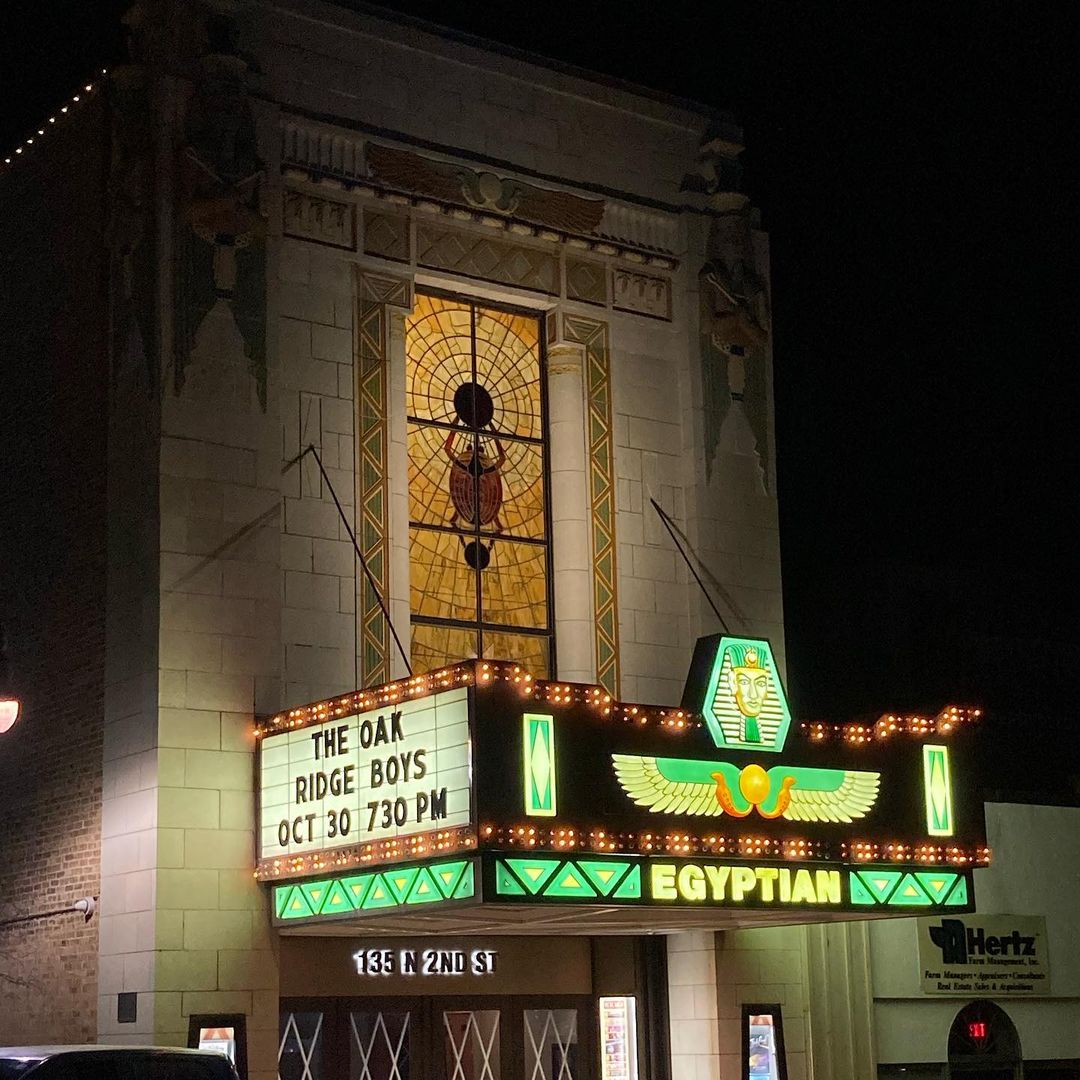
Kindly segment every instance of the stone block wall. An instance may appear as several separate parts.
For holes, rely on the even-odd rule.
[[[779,1004],[782,1009],[784,1038],[789,1080],[806,1080],[813,1075],[808,1060],[808,995],[805,926],[787,926],[729,931],[717,935],[717,1008],[720,1052],[720,1075],[723,1080],[742,1080],[742,1008],[744,1004]]]
[[[612,364],[619,585],[620,642],[622,658],[622,696],[629,701],[663,704],[678,703],[693,638],[689,617],[688,571],[650,498],[685,529],[687,488],[692,478],[692,462],[684,455],[684,420],[690,399],[684,382],[685,346],[678,324],[621,316],[612,322]]]
[[[809,1059],[809,973],[807,959],[806,927],[787,926],[714,932],[694,932],[672,935],[668,942],[669,1008],[672,1060],[672,1080],[743,1080],[744,1064],[742,1057],[742,1009],[745,1004],[781,1005],[789,1080],[806,1080],[813,1076],[847,1075],[825,1071],[814,1074]]]
[[[688,111],[558,72],[535,68],[519,58],[485,51],[475,46],[434,37],[417,28],[348,13],[341,8],[294,0],[260,11],[248,30],[246,46],[259,56],[271,94],[285,106],[354,121],[369,129],[408,133],[411,137],[548,175],[674,201],[684,174],[697,153],[698,133],[687,124]],[[632,99],[636,115],[620,107]]]
[[[277,259],[278,275],[276,315],[281,377],[278,410],[281,438],[283,517],[280,524],[283,583],[282,640],[284,651],[284,702],[304,702],[354,689],[359,684],[356,639],[356,558],[347,533],[314,458],[309,455],[296,467],[286,467],[311,444],[317,449],[333,488],[350,518],[355,500],[354,453],[354,382],[353,312],[355,299],[352,265],[337,251],[285,237]]]
[[[105,116],[101,102],[92,96],[61,136],[39,141],[0,177],[0,297],[0,370],[5,384],[0,402],[0,608],[14,690],[23,702],[22,717],[0,740],[0,899],[0,920],[61,908],[99,891],[101,767],[106,570],[105,414],[108,382],[105,253],[101,207],[107,173],[102,144]],[[98,921],[71,914],[0,928],[0,1043],[86,1041],[96,1033]]]

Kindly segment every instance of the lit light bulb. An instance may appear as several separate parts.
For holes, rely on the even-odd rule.
[[[11,729],[19,718],[20,710],[20,703],[18,699],[11,697],[0,697],[0,734],[4,734]]]

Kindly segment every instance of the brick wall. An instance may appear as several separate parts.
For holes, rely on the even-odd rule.
[[[105,178],[104,109],[92,99],[59,131],[52,131],[0,179],[0,387],[0,617],[6,629],[15,687],[25,705],[22,719],[0,742],[0,899],[0,920],[59,907],[98,892],[105,570],[106,277],[101,211]],[[90,1041],[96,1032],[97,925],[76,914],[0,929],[0,1043]]]

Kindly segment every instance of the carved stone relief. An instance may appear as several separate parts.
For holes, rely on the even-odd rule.
[[[466,276],[554,295],[559,294],[559,269],[557,257],[551,252],[427,223],[417,223],[417,263],[422,266],[450,271]]]
[[[153,142],[151,112],[145,68],[131,64],[115,67],[109,81],[112,121],[106,240],[110,254],[110,287],[114,308],[111,346],[112,370],[116,385],[139,386],[148,393],[158,386],[159,352],[155,306],[156,243],[150,166]]]
[[[607,278],[607,270],[603,263],[568,257],[565,262],[566,286],[566,295],[568,299],[575,300],[602,305],[606,305],[608,297]]]
[[[714,220],[708,242],[709,260],[700,271],[700,327],[705,417],[706,467],[709,474],[717,451],[743,456],[756,456],[765,484],[768,479],[768,402],[767,379],[769,328],[768,294],[763,276],[759,274],[752,239],[754,221],[747,208]]]
[[[617,267],[613,272],[613,305],[616,309],[641,314],[660,319],[671,320],[671,282],[667,279]]]
[[[351,250],[355,247],[355,215],[353,204],[293,190],[285,190],[283,204],[283,230],[286,235]]]
[[[461,204],[570,232],[586,234],[595,230],[604,214],[604,200],[589,199],[563,191],[544,188],[512,178],[500,177],[491,172],[474,170],[461,165],[430,159],[408,151],[376,143],[367,143],[366,158],[373,178],[400,190],[422,194],[441,201]]]
[[[178,157],[180,212],[177,219],[176,390],[201,399],[227,400],[236,406],[251,400],[253,386],[261,406],[266,407],[266,291],[265,224],[258,200],[263,169],[257,155],[255,130],[247,89],[248,65],[235,51],[235,29],[227,17],[207,15],[207,38],[210,50],[199,58],[185,125],[186,143]]]
[[[363,215],[363,249],[365,253],[392,260],[406,262],[410,259],[409,240],[409,223],[407,218],[401,215],[366,210]]]

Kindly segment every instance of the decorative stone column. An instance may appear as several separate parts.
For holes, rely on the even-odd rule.
[[[586,425],[583,378],[584,348],[578,344],[561,344],[549,347],[547,368],[550,447],[551,518],[556,641],[558,678],[569,681],[596,682],[596,666],[593,645],[592,572],[586,463]]]
[[[814,1080],[872,1080],[876,1075],[874,1039],[874,1009],[869,957],[869,931],[867,922],[818,923],[807,927],[807,991],[811,1053],[811,1074]]]
[[[716,934],[711,931],[692,931],[673,934],[668,938],[668,979],[671,1068],[671,1080],[721,1080],[717,989]]]

